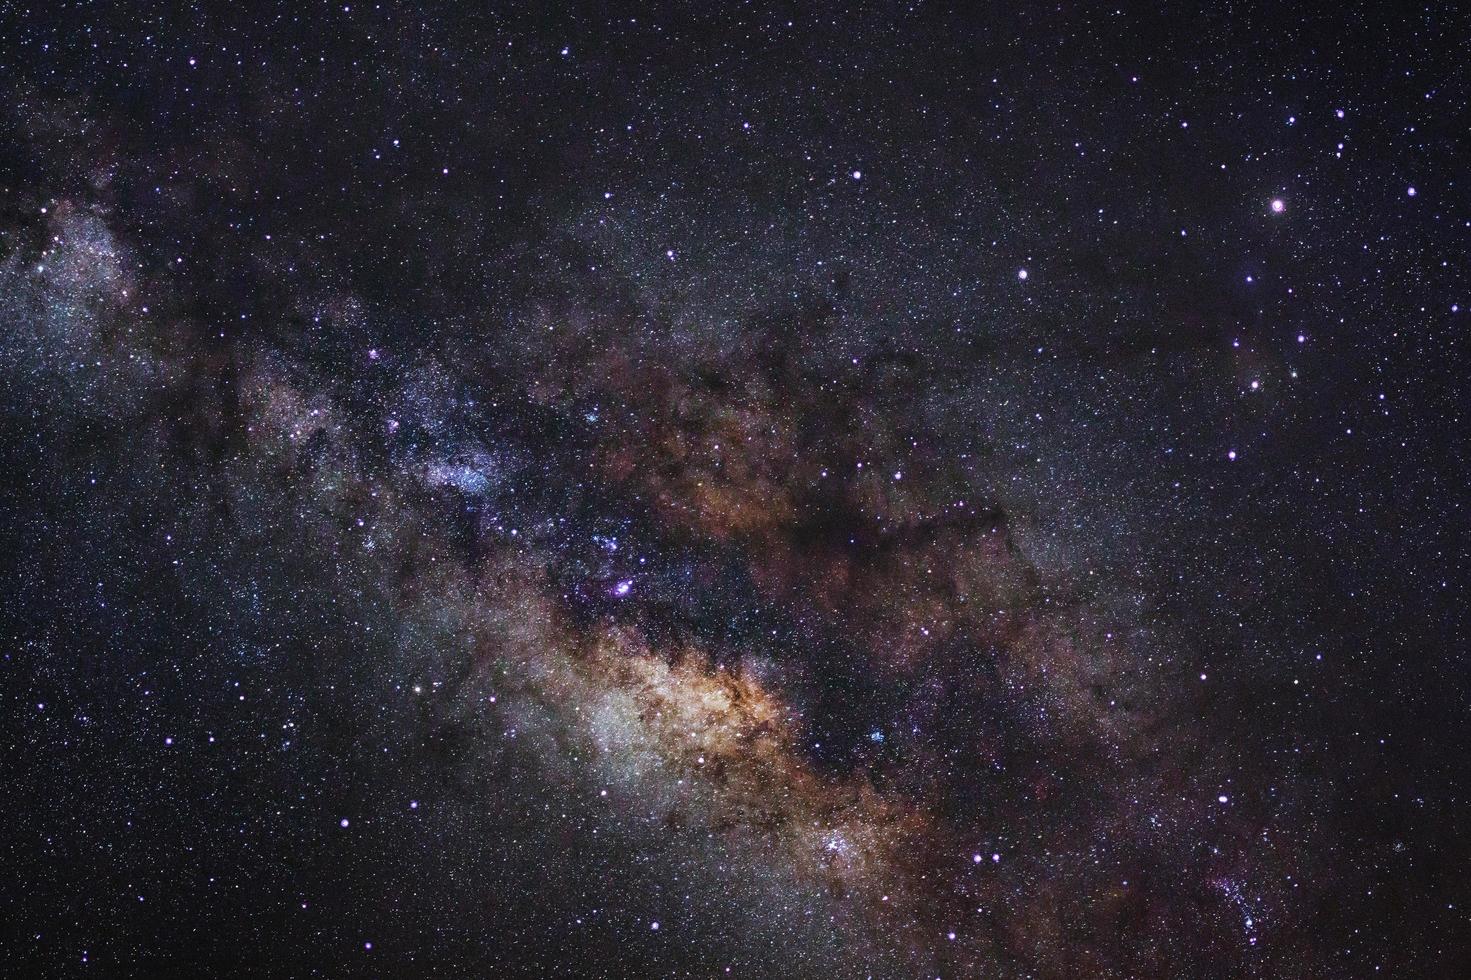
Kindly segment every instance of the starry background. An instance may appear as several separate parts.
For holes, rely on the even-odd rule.
[[[1468,18],[1451,6],[1133,8],[1099,5],[431,4],[312,2],[199,5],[0,3],[0,721],[0,972],[12,976],[1461,977],[1471,972],[1464,368],[1468,315]]]

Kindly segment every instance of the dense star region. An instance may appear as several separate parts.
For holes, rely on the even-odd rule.
[[[1451,978],[1471,975],[1471,661],[1467,649],[1465,331],[1471,326],[1468,17],[1452,5],[1367,7],[852,4],[403,4],[305,1],[186,5],[0,2],[0,895],[0,974],[19,977]]]

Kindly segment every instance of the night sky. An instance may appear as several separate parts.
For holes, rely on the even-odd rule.
[[[833,4],[410,4],[305,0],[176,5],[25,1],[0,6],[0,975],[19,977],[1359,978],[1471,976],[1471,656],[1468,627],[1466,331],[1471,328],[1471,11],[1442,6]]]

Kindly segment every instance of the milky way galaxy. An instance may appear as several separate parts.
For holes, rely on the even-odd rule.
[[[0,399],[5,915],[0,972],[17,976],[1077,978],[1465,976],[1471,969],[1465,631],[1466,458],[1458,360],[1468,304],[1464,22],[1448,11],[1306,13],[886,6],[610,8],[259,3],[0,8]]]

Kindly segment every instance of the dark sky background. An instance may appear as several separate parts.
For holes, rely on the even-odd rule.
[[[1463,977],[1471,974],[1465,332],[1471,323],[1468,17],[1453,6],[812,5],[0,3],[0,974],[19,977]]]

